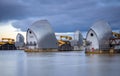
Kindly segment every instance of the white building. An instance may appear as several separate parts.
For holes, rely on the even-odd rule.
[[[112,36],[112,31],[108,23],[104,21],[97,21],[99,22],[95,22],[88,32],[86,38],[87,42],[89,42],[89,44],[86,49],[87,50],[91,51],[96,50],[108,50],[110,48],[109,44],[109,40]]]
[[[43,49],[41,50],[48,49],[57,49],[58,47],[58,45],[57,40],[53,31],[51,27],[50,26],[49,22],[46,20],[40,20],[35,22],[28,28],[26,36],[27,48],[30,49],[34,49],[32,50],[36,49],[40,50]]]

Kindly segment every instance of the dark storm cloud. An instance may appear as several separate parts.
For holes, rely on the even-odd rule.
[[[120,14],[120,1],[118,0],[0,0],[0,21],[17,20],[13,22],[13,26],[22,30],[23,31],[25,31],[33,21],[40,19],[48,19],[55,31],[59,32],[74,31],[79,29],[79,30],[83,31],[87,31],[89,28],[95,21],[100,20],[104,20],[108,21],[113,29],[120,29]]]

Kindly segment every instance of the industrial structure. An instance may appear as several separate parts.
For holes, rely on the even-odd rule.
[[[79,30],[76,31],[71,33],[71,35],[66,33],[61,34],[63,33],[58,34],[60,35],[56,34],[58,40],[59,46],[59,50],[62,51],[60,50],[65,51],[71,51],[78,50],[82,50],[83,42],[83,37]]]
[[[71,42],[72,46],[73,46],[74,50],[82,50],[83,42],[83,37],[80,31],[78,30],[74,32],[74,38]]]
[[[14,39],[10,38],[2,38],[2,40],[0,42],[0,50],[10,50],[23,49],[27,52],[32,52],[55,51],[77,51],[85,49],[85,53],[98,53],[96,54],[105,53],[120,53],[120,31],[119,33],[115,32],[112,32],[112,30],[109,25],[108,22],[101,20],[103,21],[98,21],[94,23],[92,27],[91,27],[87,33],[86,38],[83,38],[82,33],[78,30],[74,32],[62,33],[54,33],[54,32],[49,23],[47,20],[39,20],[31,24],[31,25],[28,29],[26,33],[26,44],[24,41],[24,36],[22,34],[18,33],[16,37],[16,43]]]
[[[25,44],[24,40],[24,36],[22,34],[18,33],[16,37],[16,40],[15,45],[17,49],[24,49]]]
[[[91,52],[98,51],[102,52],[100,51],[106,51],[110,49],[110,46],[109,41],[112,36],[112,31],[109,25],[106,21],[98,21],[96,22],[95,22],[88,32],[86,38],[87,44],[86,48],[86,52]]]
[[[58,50],[61,51],[69,51],[73,50],[73,46],[72,48],[70,40],[71,42],[72,38],[71,36],[62,36],[61,34],[60,39],[61,40],[58,40],[59,47]],[[64,40],[64,38],[65,38],[65,39]]]
[[[2,38],[2,41],[0,41],[0,50],[16,50],[15,44],[15,40],[11,38]]]
[[[114,32],[112,32],[113,36],[114,37],[110,38],[109,43],[110,43],[110,47],[114,50],[116,51],[114,52],[119,52],[120,54],[120,33]]]
[[[57,51],[58,47],[58,43],[53,30],[52,29],[48,21],[46,20],[40,20],[35,22],[28,28],[26,36],[26,50],[24,51]]]

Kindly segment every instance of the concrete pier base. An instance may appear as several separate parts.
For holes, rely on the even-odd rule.
[[[115,53],[115,50],[114,49],[110,49],[109,52],[110,53]]]
[[[57,49],[26,49],[23,51],[28,52],[57,52],[59,50]]]
[[[109,49],[111,50],[101,50],[89,51],[90,50],[84,52],[87,54],[115,54],[120,53],[120,52],[117,51],[113,49]]]

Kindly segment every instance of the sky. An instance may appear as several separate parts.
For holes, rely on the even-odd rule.
[[[0,0],[0,36],[3,37],[11,37],[15,38],[15,35],[19,32],[24,34],[25,36],[25,33],[29,26],[35,21],[44,19],[49,21],[52,27],[55,32],[73,32],[77,30],[81,30],[79,31],[84,32],[88,31],[93,24],[95,22],[99,20],[104,20],[108,22],[113,30],[120,30],[120,0]]]

